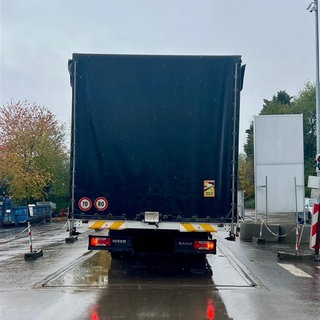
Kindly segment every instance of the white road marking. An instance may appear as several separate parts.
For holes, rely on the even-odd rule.
[[[320,266],[316,266],[316,267],[320,269]]]
[[[278,265],[285,269],[294,275],[298,277],[312,278],[312,276],[311,276],[307,273],[291,264],[286,264],[278,263]]]

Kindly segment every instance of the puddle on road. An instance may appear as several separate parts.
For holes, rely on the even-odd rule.
[[[130,288],[155,287],[159,288],[164,287],[178,287],[182,289],[185,287],[200,287],[207,286],[214,290],[214,285],[210,274],[203,274],[197,275],[185,272],[180,268],[173,268],[172,266],[162,265],[153,260],[150,264],[150,258],[145,264],[140,260],[134,260],[124,261],[112,260],[110,254],[104,250],[97,252],[89,252],[64,269],[58,271],[34,287],[51,288],[49,287],[64,288],[68,287],[73,288],[85,288],[89,287],[104,288]]]
[[[108,285],[108,274],[110,267],[111,262],[111,258],[108,252],[104,251],[97,252],[89,252],[85,254],[76,260],[71,264],[65,268],[56,272],[40,283],[39,282],[34,288],[45,287],[92,287],[103,288]]]
[[[181,290],[192,287],[202,289],[206,287],[211,290],[216,290],[226,288],[242,288],[255,286],[255,284],[244,271],[233,263],[223,255],[207,257],[209,264],[212,265],[213,277],[210,272],[204,272],[203,274],[190,272],[190,270],[174,264],[174,268],[165,261],[145,260],[123,261],[113,260],[107,251],[90,251],[65,268],[56,272],[40,283],[35,286],[35,288],[55,288],[101,288],[124,288],[128,289],[133,288],[173,288],[177,287]]]
[[[109,253],[104,251],[88,252],[67,267],[56,272],[33,288],[39,288],[64,290],[69,289],[74,291],[91,290],[98,290],[97,300],[88,310],[88,317],[94,319],[166,319],[208,319],[231,320],[218,290],[219,284],[214,283],[216,269],[224,269],[226,274],[232,272],[231,281],[238,286],[240,281],[236,276],[237,272],[221,255],[219,262],[214,266],[213,273],[201,274],[192,274],[180,271],[182,269],[173,270],[155,262],[155,268],[144,268],[139,265],[121,261],[112,260]],[[250,286],[243,279],[241,285]],[[224,279],[220,275],[217,279]]]

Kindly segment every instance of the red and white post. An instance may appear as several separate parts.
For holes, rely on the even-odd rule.
[[[310,249],[314,250],[316,255],[319,255],[320,241],[320,216],[319,212],[320,204],[314,204],[312,218],[311,224],[310,241]]]
[[[29,240],[30,254],[33,250],[32,245],[32,238],[31,225],[29,221],[28,224],[28,230]]]
[[[29,246],[30,252],[26,253],[25,256],[25,260],[34,260],[38,258],[39,257],[43,256],[43,252],[42,249],[35,250],[35,251],[33,250],[32,239],[31,225],[29,221],[28,223],[28,228],[29,242]]]

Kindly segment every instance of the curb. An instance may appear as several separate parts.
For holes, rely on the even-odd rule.
[[[312,254],[304,254],[300,253],[296,254],[297,253],[278,252],[278,259],[281,260],[298,261],[311,261],[315,259],[315,256]]]

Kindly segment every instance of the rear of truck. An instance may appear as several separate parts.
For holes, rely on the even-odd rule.
[[[113,257],[141,254],[161,253],[203,256],[209,253],[216,253],[216,240],[213,236],[218,224],[235,224],[237,217],[237,177],[239,110],[239,102],[244,68],[240,56],[186,56],[73,54],[69,67],[72,92],[71,194],[71,204],[70,211],[72,220],[88,220],[89,227],[97,231],[97,235],[89,235],[89,250],[109,250]],[[232,226],[229,238],[234,238]]]

